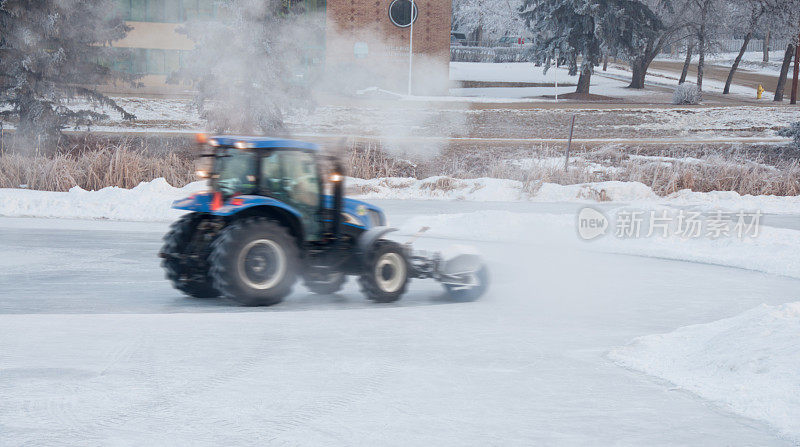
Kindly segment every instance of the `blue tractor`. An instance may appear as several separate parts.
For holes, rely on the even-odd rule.
[[[308,289],[318,294],[332,294],[341,289],[348,275],[357,276],[362,292],[372,301],[384,303],[397,301],[405,292],[410,278],[432,278],[441,282],[455,300],[474,300],[483,294],[488,285],[488,271],[476,253],[464,249],[446,258],[440,254],[429,255],[413,251],[409,243],[401,244],[384,238],[392,230],[382,209],[367,203],[343,197],[344,170],[334,157],[322,155],[317,144],[292,140],[261,137],[218,136],[210,138],[202,137],[197,140],[202,146],[208,169],[197,174],[208,179],[210,190],[175,202],[173,208],[190,211],[171,226],[160,252],[166,275],[175,288],[190,296],[197,298],[223,296],[249,306],[277,304],[288,294],[299,276]]]

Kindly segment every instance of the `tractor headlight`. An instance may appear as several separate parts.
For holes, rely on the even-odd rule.
[[[358,219],[354,216],[348,213],[347,213],[342,212],[341,215],[343,219],[343,223],[359,226],[364,226],[364,224]]]
[[[204,179],[206,179],[210,177],[210,175],[208,171],[204,170],[197,170],[196,173],[197,177]]]
[[[209,139],[208,142],[209,145],[213,147],[218,147],[219,145],[219,144],[218,140],[214,139]]]

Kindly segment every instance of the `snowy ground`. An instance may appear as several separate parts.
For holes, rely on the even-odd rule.
[[[797,410],[796,344],[797,306],[751,308],[797,301],[800,279],[800,212],[785,209],[794,198],[739,197],[714,193],[656,200],[644,185],[614,183],[576,187],[543,186],[538,196],[515,202],[486,200],[481,194],[508,200],[514,189],[503,181],[479,180],[459,192],[468,200],[419,200],[426,188],[406,184],[407,200],[370,199],[386,210],[402,241],[422,225],[432,229],[416,246],[436,251],[454,243],[477,245],[493,273],[490,293],[475,303],[452,304],[436,283],[416,280],[403,300],[393,305],[372,305],[362,297],[353,281],[335,297],[314,296],[300,286],[282,305],[262,309],[242,308],[222,299],[194,300],[181,297],[163,278],[156,255],[167,225],[177,212],[165,213],[168,201],[203,187],[197,183],[180,190],[156,181],[133,190],[73,191],[66,193],[0,190],[0,214],[123,219],[114,221],[0,217],[0,241],[5,251],[0,268],[0,430],[9,445],[195,444],[412,445],[648,444],[791,445],[800,439],[793,415]],[[575,215],[587,204],[609,217],[612,231],[625,210],[662,211],[765,208],[783,209],[783,214],[766,214],[755,237],[615,237],[612,233],[591,242],[579,240]],[[588,199],[587,189],[604,187],[612,201],[599,203]],[[9,213],[14,196],[29,208]],[[667,336],[650,336],[700,323]]]
[[[627,90],[630,74],[623,64],[612,64],[607,72],[599,71],[593,78],[592,93],[617,99],[603,103],[556,102],[543,96],[552,97],[556,91],[553,87],[493,87],[454,89],[451,97],[417,97],[364,95],[353,98],[322,98],[314,108],[290,114],[287,118],[288,131],[297,138],[337,140],[343,137],[376,138],[386,142],[403,141],[405,146],[430,146],[427,140],[438,140],[438,147],[448,143],[505,144],[511,143],[562,142],[568,138],[570,118],[576,114],[576,143],[618,142],[663,144],[677,141],[694,142],[784,142],[788,140],[776,136],[775,131],[797,120],[796,110],[766,101],[754,101],[754,85],[751,80],[735,85],[732,96],[711,95],[704,107],[677,107],[670,104],[677,72],[654,69],[646,90]],[[91,127],[94,131],[142,133],[186,133],[204,130],[204,123],[187,98],[151,98],[121,97],[114,100],[138,118],[133,122],[122,121],[117,114],[109,110],[110,119]],[[451,79],[488,82],[560,83],[574,85],[577,79],[562,68],[552,69],[547,73],[530,63],[456,63],[451,64]],[[710,76],[706,80],[706,91],[721,91],[722,83]],[[572,85],[557,89],[561,95],[574,91]]]
[[[402,301],[384,306],[367,303],[351,280],[343,292],[331,297],[314,296],[299,285],[283,305],[262,309],[242,308],[222,299],[194,300],[179,296],[164,279],[156,255],[169,222],[181,213],[168,208],[172,201],[204,188],[199,182],[178,190],[157,179],[133,189],[73,190],[64,193],[0,189],[0,300],[0,445],[221,444],[296,445],[796,445],[800,441],[797,324],[800,286],[800,197],[746,197],[730,192],[698,193],[683,191],[660,199],[644,184],[612,182],[565,186],[545,183],[531,194],[521,182],[493,179],[350,179],[357,196],[385,207],[401,241],[423,225],[431,228],[418,247],[438,250],[454,243],[477,245],[492,271],[493,287],[480,302],[450,303],[435,282],[415,281]],[[289,126],[301,137],[376,136],[386,141],[412,138],[413,147],[425,138],[496,144],[501,142],[562,141],[573,113],[577,116],[576,141],[779,141],[774,130],[797,120],[796,110],[783,107],[580,106],[572,109],[547,109],[535,100],[484,108],[479,100],[427,103],[428,98],[407,99],[321,106],[289,118]],[[689,238],[677,235],[624,238],[613,234],[628,212],[677,214],[699,211],[707,231],[714,214],[732,228],[738,212],[763,212],[757,235]],[[124,104],[140,117],[136,123],[107,122],[98,128],[106,131],[185,132],[203,127],[184,100],[126,98]],[[608,234],[590,242],[579,239],[575,217],[587,204],[608,218]],[[468,77],[513,82],[532,68],[523,64],[471,64]],[[607,94],[622,91],[624,72],[595,77]],[[513,159],[519,167],[560,166],[561,157]],[[629,155],[655,164],[698,163],[701,159]],[[514,88],[507,96],[541,94]],[[499,91],[489,90],[482,97],[488,101]]]
[[[792,445],[764,422],[737,415],[691,394],[616,365],[605,354],[637,337],[729,317],[764,303],[773,305],[796,300],[799,280],[728,267],[608,253],[604,248],[576,240],[573,224],[577,205],[423,201],[376,201],[402,229],[431,223],[433,235],[421,242],[421,248],[440,249],[452,243],[473,243],[483,252],[492,271],[493,288],[480,302],[460,304],[448,302],[437,284],[416,280],[405,298],[395,305],[379,306],[366,302],[352,282],[336,297],[315,297],[299,286],[286,302],[273,308],[247,309],[220,299],[194,300],[183,298],[164,281],[155,255],[167,224],[15,218],[0,219],[0,241],[6,251],[0,275],[0,426],[5,444],[100,444],[435,445],[643,445]],[[507,218],[526,215],[521,226]]]
[[[784,215],[800,214],[800,196],[756,196],[720,191],[705,193],[682,190],[666,197],[659,197],[646,185],[635,182],[601,182],[567,185],[545,183],[534,193],[527,192],[522,182],[494,178],[454,179],[443,177],[433,177],[422,180],[408,178],[346,179],[350,197],[369,200],[384,199],[430,201],[434,203],[445,201],[574,203],[587,205],[636,206],[645,209],[661,206],[709,212],[719,210],[729,212],[758,210],[765,214]],[[82,219],[103,219],[137,221],[170,221],[181,215],[180,211],[170,209],[172,202],[196,192],[207,190],[207,184],[203,181],[194,182],[182,188],[173,187],[161,178],[130,189],[109,187],[96,191],[87,191],[75,186],[67,192],[38,191],[23,189],[0,189],[0,216],[13,217],[36,217]]]
[[[688,326],[665,335],[650,335],[636,339],[631,345],[613,350],[609,356],[620,364],[668,380],[681,388],[718,403],[735,412],[757,419],[768,421],[779,431],[796,440],[800,439],[800,388],[796,375],[800,367],[800,347],[797,342],[800,337],[800,302],[776,306],[762,305],[737,316],[710,323]]]
[[[422,151],[431,153],[450,144],[466,144],[523,145],[567,142],[571,117],[576,115],[575,140],[576,144],[597,143],[655,144],[717,142],[784,143],[790,140],[776,135],[776,131],[798,120],[796,109],[787,107],[767,105],[684,107],[666,106],[666,98],[660,105],[584,104],[561,108],[551,108],[552,104],[539,106],[497,105],[473,108],[457,103],[432,104],[396,101],[374,101],[348,105],[320,105],[313,110],[301,111],[286,118],[292,136],[332,144],[344,138],[375,139],[389,145],[397,143],[409,152]],[[148,133],[190,133],[204,130],[202,122],[194,113],[186,112],[186,101],[179,99],[146,99],[127,105],[138,118],[133,122],[122,122],[116,117],[92,127],[94,131]]]

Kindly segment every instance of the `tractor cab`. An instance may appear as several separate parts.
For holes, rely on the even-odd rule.
[[[207,212],[221,216],[230,216],[254,207],[267,207],[285,221],[289,221],[305,241],[317,241],[338,236],[343,226],[346,231],[363,230],[385,224],[385,217],[381,210],[364,202],[342,198],[341,183],[343,179],[341,166],[336,161],[322,155],[316,144],[301,141],[260,137],[219,136],[197,140],[203,145],[202,166],[198,171],[198,175],[209,180],[210,192],[205,194],[208,200],[204,201],[195,197],[182,203],[176,203],[176,208]]]

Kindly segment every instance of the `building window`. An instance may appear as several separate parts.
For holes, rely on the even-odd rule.
[[[389,16],[392,23],[399,27],[409,27],[413,21],[416,21],[418,15],[418,11],[416,3],[409,0],[393,0],[389,7]]]
[[[102,65],[108,66],[115,70],[127,73],[142,75],[169,75],[184,68],[188,59],[187,57],[188,51],[180,50],[147,49],[137,48],[113,48],[114,53],[110,60]]]

